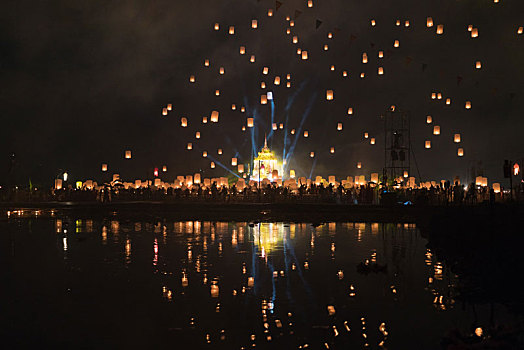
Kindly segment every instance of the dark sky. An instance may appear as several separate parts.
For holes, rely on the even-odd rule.
[[[497,4],[487,0],[398,1],[380,0],[359,1],[337,0],[314,0],[314,8],[307,8],[307,0],[285,1],[273,17],[266,16],[269,8],[275,9],[275,2],[263,0],[123,1],[5,1],[0,12],[0,107],[2,122],[0,137],[0,182],[7,182],[10,152],[17,154],[13,177],[25,184],[29,180],[49,184],[61,169],[67,170],[74,179],[101,179],[100,165],[107,162],[111,173],[119,173],[126,179],[145,178],[153,167],[169,166],[164,180],[205,169],[205,176],[225,175],[224,168],[209,169],[210,158],[201,157],[203,150],[227,166],[235,155],[247,165],[252,153],[252,133],[240,131],[248,116],[255,116],[254,145],[261,147],[264,133],[271,133],[271,106],[260,104],[260,95],[269,90],[275,95],[275,122],[286,124],[287,153],[296,136],[288,134],[291,128],[309,130],[310,138],[298,137],[289,166],[299,176],[332,175],[343,176],[381,172],[384,161],[384,134],[381,116],[391,103],[411,114],[412,145],[423,181],[461,176],[463,180],[474,164],[491,180],[502,180],[502,160],[523,158],[524,35],[517,35],[518,26],[524,26],[524,1],[502,0]],[[285,130],[279,130],[269,140],[275,150],[282,156]],[[458,159],[452,134],[461,132],[465,156]],[[219,124],[202,124],[202,118],[214,110],[220,111]],[[294,18],[296,9],[302,12],[287,36],[285,15]],[[432,136],[432,127],[424,122],[429,114],[441,129],[441,136]],[[470,24],[479,29],[479,38],[472,39],[466,27]],[[308,50],[309,60],[303,61],[296,53],[297,48]],[[175,108],[166,118],[160,114],[168,102]],[[365,131],[378,140],[373,147],[362,135]],[[231,110],[231,103],[246,107],[246,114]],[[326,101],[326,89],[335,90],[335,101]],[[431,92],[442,92],[443,100],[430,100]],[[189,119],[189,128],[179,127],[182,115]],[[124,150],[133,150],[133,160],[124,160]],[[426,16],[433,17],[435,27],[426,28]],[[436,24],[444,24],[444,35],[436,35]],[[290,72],[292,88],[285,88],[285,76]],[[425,139],[432,140],[433,149],[423,149]],[[279,87],[272,84],[276,74],[283,80]],[[251,29],[251,19],[258,19],[258,30]],[[235,35],[227,35],[228,26],[235,25]],[[186,142],[193,142],[194,150],[185,151]],[[246,46],[247,55],[239,55],[239,46]],[[362,64],[362,53],[366,52],[370,62]],[[337,121],[345,124],[342,132],[336,130]],[[482,70],[474,69],[476,60],[482,61]],[[467,99],[473,103],[471,111],[464,108]],[[377,67],[384,67],[384,76],[377,76]],[[189,75],[196,75],[196,84],[189,84]],[[224,156],[218,157],[216,148],[224,148]],[[213,31],[213,23],[220,22],[220,31]],[[262,67],[269,66],[269,75],[262,75]],[[378,50],[384,50],[384,59],[377,59]],[[352,117],[347,115],[348,106],[355,108]],[[197,130],[203,135],[199,141],[193,138]],[[395,39],[400,40],[400,48],[392,48]],[[300,39],[298,45],[291,42],[294,34]],[[256,63],[249,63],[250,54],[256,55]],[[211,67],[203,67],[205,58],[210,59]],[[218,75],[219,66],[225,67],[225,75]],[[349,71],[349,78],[342,78],[342,70]],[[260,89],[261,80],[266,82],[268,89]],[[444,104],[446,97],[453,99],[450,106]],[[328,39],[327,32],[335,32],[333,39]],[[312,150],[317,155],[313,160],[308,156]],[[362,162],[363,169],[356,169],[356,162]],[[333,145],[337,152],[333,155],[328,152]],[[370,25],[370,19],[376,19],[376,27]],[[220,89],[221,96],[214,96],[215,89]],[[316,30],[316,19],[323,21]],[[413,166],[411,174],[419,175]]]

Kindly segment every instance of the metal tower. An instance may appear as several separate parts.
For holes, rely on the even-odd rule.
[[[385,157],[385,162],[383,171],[384,181],[392,181],[400,177],[404,177],[405,173],[410,174],[410,157],[411,153],[410,144],[410,116],[409,112],[399,110],[392,106],[385,114],[384,119],[385,141],[384,145]]]

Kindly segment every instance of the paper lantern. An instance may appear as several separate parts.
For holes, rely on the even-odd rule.
[[[425,142],[425,148],[427,149],[431,148],[431,141],[427,140]]]
[[[254,122],[254,118],[247,118],[247,127],[251,128],[252,127],[253,127]]]
[[[396,48],[398,48],[400,46],[399,41],[400,40],[395,40],[394,43],[393,47],[394,46]]]
[[[314,7],[313,6],[313,0],[308,0],[307,6],[310,8]]]
[[[246,50],[245,51],[245,47],[244,46],[240,46],[239,53],[242,55],[244,55]]]
[[[435,125],[433,129],[433,134],[436,135],[440,135],[440,126],[436,125]]]
[[[452,99],[448,98],[446,100],[446,105],[450,105],[451,104],[451,100]]]
[[[208,122],[208,118],[207,117],[203,117],[202,119],[202,123],[206,124]]]
[[[481,62],[482,61],[476,61],[475,66],[476,69],[481,69],[481,65],[482,67]]]
[[[344,77],[347,77],[348,73],[345,69],[342,73],[343,78]]]
[[[436,93],[432,93],[431,95],[431,99],[436,99],[436,95],[438,95]]]
[[[296,44],[298,43],[298,36],[293,36],[292,41],[295,45]]]
[[[384,56],[384,55],[383,51],[379,51],[378,56],[378,58],[383,58]]]
[[[477,38],[478,36],[478,28],[473,28],[471,32],[471,37],[473,38]]]
[[[214,26],[214,30],[217,31],[218,31],[220,27],[219,24],[220,23],[215,23]]]
[[[492,186],[494,193],[500,193],[501,191],[501,187],[500,183],[493,183]]]
[[[301,55],[302,50],[300,49],[302,48],[297,48],[297,52],[296,50],[297,55]]]
[[[378,67],[378,75],[383,75],[384,73],[383,67]]]
[[[406,20],[404,24],[405,27],[409,27],[410,25],[410,21],[408,20]]]
[[[469,31],[467,32],[472,32],[473,26],[474,25],[468,25],[467,30]]]
[[[243,164],[239,164],[238,167],[238,171],[239,173],[243,173],[244,171],[244,166]]]
[[[130,150],[126,150],[125,153],[125,159],[131,159],[131,152]]]
[[[290,28],[286,28],[286,34],[289,35],[291,34],[291,32]]]
[[[217,151],[218,156],[219,155],[222,155],[223,152],[222,149],[219,148]]]
[[[461,136],[458,132],[457,134],[454,134],[454,142],[456,143],[460,143],[461,141]]]
[[[207,151],[203,151],[202,155],[205,159],[206,158],[208,154]]]
[[[408,171],[405,170],[403,173],[403,177],[406,178],[410,177],[409,176]]]
[[[371,138],[370,140],[370,144],[373,145],[375,144],[375,138]]]
[[[191,75],[189,79],[190,83],[194,83],[195,81],[195,76],[193,75]]]
[[[309,51],[305,50],[301,52],[301,56],[302,60],[307,60],[308,58],[308,52]]]
[[[273,15],[273,10],[272,9],[268,9],[268,14],[267,12],[268,17],[272,17]]]
[[[172,104],[168,104],[167,106],[167,110],[170,111],[172,111]]]
[[[102,172],[106,172],[108,169],[108,168],[107,164],[103,163],[105,164],[102,164],[101,169]]]
[[[518,28],[517,33],[518,35],[522,35],[524,32],[524,26],[523,28],[522,26]]]
[[[367,138],[365,139],[369,138],[369,133],[368,132],[364,132],[364,138]]]
[[[218,96],[220,95],[220,90],[218,89],[215,90],[215,95]]]
[[[323,51],[328,51],[329,49],[329,47],[326,43],[323,48],[325,50]]]
[[[232,35],[235,33],[235,29],[234,26],[230,26],[229,29],[229,34]]]
[[[348,109],[348,113],[347,111],[348,115],[352,115],[353,113],[353,109],[354,108],[350,107]]]
[[[165,165],[163,165],[162,170],[163,172],[167,172],[167,166]]]
[[[401,21],[400,20],[396,20],[396,24],[395,22],[396,26],[400,26],[401,25]]]
[[[187,146],[187,150],[192,150],[192,143],[188,143]]]
[[[197,131],[195,134],[195,138],[198,139],[200,139],[200,132]]]
[[[362,63],[364,64],[368,63],[368,58],[367,53],[364,52],[362,55]]]
[[[310,152],[310,156],[312,159],[315,155],[315,153],[314,152]]]
[[[168,112],[167,108],[163,108],[162,111],[162,115],[165,116],[169,113]]]
[[[231,163],[232,166],[237,166],[237,158],[232,158]]]
[[[373,18],[371,21],[371,26],[375,26],[376,24],[376,22]]]
[[[218,122],[219,118],[219,112],[214,110],[213,110],[211,114],[211,122],[215,122],[214,123]]]
[[[280,85],[280,78],[279,76],[275,76],[274,80],[274,84],[276,85]]]
[[[260,99],[260,103],[263,104],[267,104],[267,96],[266,94],[262,94]]]
[[[444,30],[444,25],[440,24],[436,26],[438,27],[437,28],[436,33],[439,35],[443,34]]]
[[[245,107],[242,106],[241,109],[241,113],[244,113],[245,111]]]
[[[330,31],[327,35],[328,39],[332,39],[333,35]]]
[[[437,94],[437,99],[440,99],[438,100],[442,99],[442,94],[440,93]]]
[[[283,123],[280,123],[279,125],[279,129],[283,129],[284,126]]]
[[[466,101],[465,106],[466,109],[471,109],[471,102],[470,101]]]
[[[330,153],[334,154],[335,152],[335,148],[333,147],[330,148]]]
[[[334,71],[335,70],[335,66],[333,64],[330,68],[331,71]]]
[[[272,123],[272,128],[273,130],[277,130],[278,126],[277,128],[277,123]]]
[[[225,72],[225,71],[224,67],[220,67],[219,72],[219,74],[223,75]]]
[[[357,162],[357,168],[360,169],[362,168],[362,166],[361,162]]]
[[[338,123],[337,125],[337,129],[338,131],[342,130],[342,126],[343,128],[342,123]]]
[[[464,156],[464,152],[463,148],[458,148],[457,153],[458,156],[460,157]]]
[[[433,21],[432,17],[427,17],[427,21],[426,24],[428,28],[433,26]]]
[[[188,124],[187,119],[188,118],[182,117],[181,120],[181,127],[187,127]]]
[[[426,123],[429,124],[433,123],[432,122],[432,117],[428,115],[426,119]]]
[[[205,59],[204,64],[204,66],[208,67],[210,64],[210,63],[209,59]]]
[[[293,135],[295,134],[295,129],[293,129],[289,132]]]
[[[251,55],[250,60],[251,63],[254,63],[255,61],[255,55]]]
[[[234,104],[232,104],[231,108],[232,110],[236,110],[236,105]]]
[[[261,82],[261,88],[264,89],[266,88],[266,86],[265,82]]]
[[[269,68],[267,67],[263,67],[262,74],[267,75],[269,71]]]
[[[304,131],[303,136],[306,138],[309,136],[308,131]]]
[[[286,84],[286,87],[289,88],[291,87],[291,82],[288,81]]]
[[[215,167],[215,163],[213,162],[210,163],[210,168],[214,169]]]
[[[258,23],[256,19],[253,19],[251,22],[251,26],[253,29],[257,29],[258,25]]]
[[[365,74],[363,71],[360,75],[360,77],[362,80],[365,76]]]
[[[327,90],[326,93],[326,99],[328,100],[332,100],[334,99],[334,95],[333,90]]]

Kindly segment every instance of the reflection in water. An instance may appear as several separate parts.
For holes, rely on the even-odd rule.
[[[47,259],[45,264],[36,266],[22,253],[13,253],[12,261],[29,276],[53,273],[55,279],[42,292],[41,300],[28,305],[42,311],[41,302],[51,305],[68,301],[62,310],[96,335],[89,336],[95,348],[99,330],[94,324],[103,316],[106,337],[121,345],[123,326],[130,346],[146,345],[150,339],[155,339],[155,346],[176,346],[183,343],[196,348],[207,346],[226,349],[259,348],[289,349],[402,348],[438,349],[443,336],[453,327],[480,338],[484,337],[482,322],[488,322],[484,308],[455,307],[457,283],[461,277],[451,272],[445,262],[438,260],[414,224],[330,223],[319,226],[301,223],[237,223],[192,221],[180,222],[126,222],[115,219],[100,222],[92,219],[55,218],[48,230],[39,226],[37,233],[43,237],[53,233],[60,244],[67,262]],[[34,235],[11,237],[15,246],[36,244]],[[58,325],[54,334],[52,326],[46,339],[62,341]],[[30,254],[51,254],[54,248],[44,245]],[[61,311],[56,314],[42,313],[42,320],[52,321]],[[495,304],[501,321],[505,316],[504,307]]]

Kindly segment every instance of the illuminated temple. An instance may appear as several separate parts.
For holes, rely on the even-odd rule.
[[[274,152],[269,149],[267,145],[267,138],[265,138],[264,146],[260,152],[258,152],[258,156],[254,159],[253,163],[251,180],[257,181],[267,179],[274,181],[282,177],[283,172],[283,168],[282,164],[278,159],[274,153]]]

